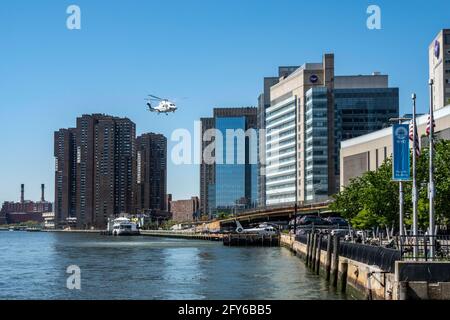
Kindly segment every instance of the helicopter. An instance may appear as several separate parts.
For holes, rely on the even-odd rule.
[[[151,112],[155,112],[159,114],[164,113],[167,115],[170,113],[175,113],[178,108],[177,107],[175,103],[170,101],[167,99],[160,98],[156,96],[152,95],[148,95],[149,98],[145,99],[147,102],[148,110]],[[153,102],[157,102],[159,104],[155,107],[153,107],[152,104]]]

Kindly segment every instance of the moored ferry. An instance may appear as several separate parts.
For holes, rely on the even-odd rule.
[[[113,220],[112,233],[113,236],[128,236],[139,235],[140,233],[136,223],[132,222],[130,219],[123,217],[119,218],[117,218]]]

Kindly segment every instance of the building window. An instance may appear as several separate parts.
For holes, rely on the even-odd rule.
[[[377,148],[376,150],[376,169],[378,169],[379,165],[379,153]]]
[[[444,39],[445,45],[450,45],[450,34],[446,34],[448,35],[445,35],[445,41]]]

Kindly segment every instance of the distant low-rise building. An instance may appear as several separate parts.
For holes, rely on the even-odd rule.
[[[198,197],[193,197],[188,200],[171,201],[170,205],[172,214],[172,220],[178,222],[188,222],[193,221],[199,216],[200,206],[200,202]]]
[[[42,218],[44,219],[44,228],[49,229],[54,229],[55,227],[55,213],[53,212],[47,212],[42,214]]]
[[[42,192],[40,201],[25,200],[25,186],[23,183],[20,187],[20,202],[10,201],[5,201],[2,206],[1,210],[0,219],[0,225],[3,220],[7,220],[9,214],[24,213],[38,213],[51,212],[53,209],[53,204],[45,200],[45,195],[44,191],[45,189],[45,185],[41,184],[41,190]]]
[[[392,140],[392,126],[372,133],[341,142],[340,167],[341,172],[340,181],[341,189],[345,188],[350,183],[351,179],[361,176],[368,171],[373,171],[380,167],[386,159],[391,157],[393,151]],[[441,139],[450,140],[450,105],[438,110],[434,113],[436,127],[435,128],[436,139]],[[423,137],[421,145],[426,147],[428,138],[425,136],[428,119],[428,115],[424,115],[417,118],[418,134]]]
[[[6,218],[6,214],[0,212],[0,225],[6,225],[7,223]]]
[[[44,221],[43,217],[43,213],[35,213],[29,212],[31,213],[23,212],[11,212],[13,213],[8,213],[6,214],[6,218],[7,224],[19,224],[29,222],[43,223]]]

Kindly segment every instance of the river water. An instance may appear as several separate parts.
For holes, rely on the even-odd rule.
[[[242,300],[259,299],[294,299],[307,300],[330,299],[345,299],[345,297],[332,291],[323,279],[315,275],[305,267],[303,262],[284,248],[263,248],[225,247],[221,243],[204,241],[145,237],[109,237],[92,234],[56,233],[0,232],[0,299],[175,299],[208,299]],[[68,290],[67,285],[67,278],[71,275],[65,272],[69,266],[78,266],[81,271],[81,290]]]

